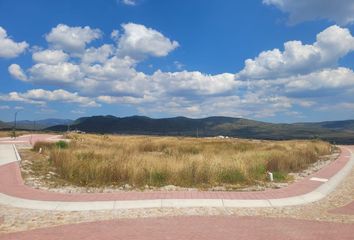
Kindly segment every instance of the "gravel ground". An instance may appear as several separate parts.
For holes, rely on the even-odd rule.
[[[0,220],[0,233],[4,233],[29,230],[34,229],[67,224],[105,220],[133,218],[141,218],[170,216],[191,215],[206,216],[225,215],[248,216],[262,216],[278,218],[282,217],[308,220],[313,220],[344,223],[354,223],[354,216],[350,215],[330,214],[329,210],[343,206],[354,200],[354,168],[347,177],[337,188],[337,189],[325,198],[320,201],[302,206],[274,208],[230,208],[226,209],[220,208],[190,208],[186,209],[178,208],[150,209],[119,210],[109,211],[62,212],[56,211],[29,210],[9,207],[0,204],[0,219],[4,220],[2,224]]]

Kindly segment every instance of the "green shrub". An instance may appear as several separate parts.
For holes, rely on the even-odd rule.
[[[252,179],[260,180],[265,178],[266,168],[266,166],[262,163],[260,163],[256,165],[251,167],[249,170],[249,175],[250,175]]]
[[[65,141],[61,141],[63,140],[59,141],[55,143],[56,147],[60,149],[64,149],[68,148],[69,144]]]
[[[282,172],[273,172],[273,177],[275,181],[282,182],[286,180],[287,178],[287,174]]]
[[[219,177],[219,181],[222,183],[226,183],[233,184],[243,182],[245,181],[245,177],[240,170],[230,168],[232,169],[224,169],[220,172]]]
[[[151,174],[151,184],[157,186],[163,186],[165,183],[167,178],[167,174],[166,172],[158,171],[153,171]]]

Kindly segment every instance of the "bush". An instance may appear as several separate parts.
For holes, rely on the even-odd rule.
[[[266,167],[263,163],[259,163],[254,166],[250,167],[249,172],[249,174],[251,178],[251,180],[263,180],[267,171],[266,172]]]
[[[166,182],[167,177],[167,173],[166,172],[158,171],[153,171],[151,174],[151,178],[150,182],[152,182],[149,184],[156,186],[163,186]]]
[[[224,169],[220,172],[219,176],[219,180],[221,183],[225,183],[234,184],[240,183],[245,181],[245,177],[240,170],[236,169]]]
[[[273,178],[275,181],[282,182],[286,180],[287,178],[287,174],[280,172],[273,172]]]
[[[57,142],[56,141],[55,146],[60,149],[64,149],[68,148],[69,144],[65,141],[61,141],[63,140]]]

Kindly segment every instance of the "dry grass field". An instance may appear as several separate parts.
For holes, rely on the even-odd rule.
[[[321,156],[331,154],[332,146],[328,143],[321,141],[257,141],[233,139],[182,138],[172,137],[128,136],[71,134],[67,136],[72,140],[69,144],[62,142],[56,144],[42,143],[37,143],[34,148],[35,152],[41,147],[44,154],[49,156],[48,165],[63,179],[78,186],[97,186],[130,184],[135,187],[172,185],[184,187],[195,187],[202,188],[227,185],[240,186],[248,185],[260,181],[267,181],[267,171],[273,172],[276,181],[286,181],[288,172],[295,172],[304,169],[310,164],[318,160]]]

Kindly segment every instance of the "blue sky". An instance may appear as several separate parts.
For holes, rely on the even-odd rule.
[[[47,118],[77,118],[83,116],[112,114],[117,116],[144,115],[155,117],[188,116],[193,118],[220,115],[276,122],[292,122],[354,119],[354,2],[350,0],[253,0],[245,1],[223,0],[92,0],[88,1],[0,0],[0,120],[11,121],[15,112],[21,110],[18,118],[33,120]]]

